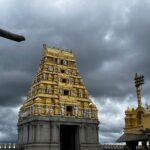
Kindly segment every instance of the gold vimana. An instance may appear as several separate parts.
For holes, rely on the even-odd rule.
[[[97,108],[96,107],[89,97],[88,91],[85,87],[82,79],[77,68],[76,62],[74,54],[70,51],[61,50],[57,48],[47,47],[45,43],[43,46],[43,53],[41,61],[39,65],[39,68],[30,88],[27,99],[23,105],[20,110],[19,117],[19,123],[26,119],[35,116],[60,116],[65,117],[82,118],[93,119],[98,120]]]

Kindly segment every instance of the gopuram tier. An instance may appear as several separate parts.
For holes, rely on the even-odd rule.
[[[89,95],[77,68],[75,57],[72,51],[67,51],[56,48],[48,47],[44,43],[43,48],[43,52],[41,62],[40,62],[38,71],[33,81],[26,100],[23,105],[20,109],[18,123],[18,134],[19,144],[27,150],[86,150],[95,150],[99,149],[98,128],[99,121],[98,120],[98,112],[96,107],[89,97]]]

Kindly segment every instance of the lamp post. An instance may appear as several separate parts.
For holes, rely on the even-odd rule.
[[[25,39],[25,37],[21,35],[15,34],[2,29],[0,29],[0,37],[1,37],[11,40],[18,42],[24,41]]]
[[[144,76],[142,75],[140,76],[136,73],[134,80],[135,80],[135,84],[137,97],[138,103],[138,107],[141,107],[141,87],[144,83]]]

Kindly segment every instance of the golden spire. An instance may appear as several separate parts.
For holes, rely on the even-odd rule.
[[[75,59],[74,54],[70,51],[66,51],[58,48],[52,47],[48,47],[45,43],[43,46],[43,52],[42,57],[37,74],[36,75],[31,86],[27,99],[20,110],[19,121],[26,119],[24,118],[29,118],[36,115],[41,116],[54,116],[73,117],[82,118],[97,119],[97,109],[90,99],[88,92],[84,84],[77,68]]]
[[[134,80],[135,80],[136,93],[137,95],[138,107],[141,107],[142,106],[141,101],[141,87],[143,83],[144,85],[144,76],[142,75],[140,76],[136,73]]]

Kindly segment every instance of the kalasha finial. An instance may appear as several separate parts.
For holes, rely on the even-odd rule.
[[[45,50],[47,47],[47,46],[44,42],[43,47]]]
[[[143,106],[141,104],[141,87],[144,83],[144,76],[143,75],[139,75],[136,73],[134,80],[135,80],[135,84],[137,96],[138,103],[138,107],[139,107]]]

